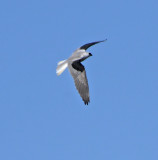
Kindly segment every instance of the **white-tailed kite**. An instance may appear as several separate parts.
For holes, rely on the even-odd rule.
[[[80,63],[89,57],[93,55],[92,54],[88,52],[86,52],[87,49],[93,45],[97,44],[98,43],[106,41],[104,39],[103,41],[99,41],[86,44],[82,46],[78,49],[66,60],[60,61],[58,64],[56,71],[57,75],[59,75],[68,67],[69,70],[74,80],[76,88],[77,89],[85,104],[87,106],[90,101],[89,94],[89,90],[88,81],[86,76],[86,72],[84,66]]]

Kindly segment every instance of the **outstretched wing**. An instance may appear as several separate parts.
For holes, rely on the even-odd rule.
[[[75,85],[77,89],[85,104],[85,105],[89,105],[88,104],[90,101],[89,94],[89,90],[88,81],[86,76],[86,72],[84,66],[78,61],[77,61],[73,62],[74,63],[68,65],[69,70],[74,80],[75,84]]]
[[[102,41],[98,41],[86,44],[80,47],[80,49],[85,49],[86,50],[93,45],[97,44],[98,43],[106,41],[108,39],[106,39]]]

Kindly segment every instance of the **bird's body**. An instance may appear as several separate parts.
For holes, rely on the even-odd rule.
[[[89,89],[88,82],[85,69],[83,65],[80,63],[89,57],[93,55],[92,54],[88,52],[86,52],[86,48],[87,49],[91,46],[101,42],[104,42],[102,41],[96,41],[98,42],[94,42],[86,44],[80,47],[80,48],[73,52],[73,53],[67,60],[61,61],[58,64],[56,72],[58,76],[59,75],[68,67],[69,70],[74,80],[75,84],[76,87],[86,106],[90,102],[89,93]]]

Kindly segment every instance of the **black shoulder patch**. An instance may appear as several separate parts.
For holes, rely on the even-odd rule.
[[[72,65],[72,67],[78,71],[79,71],[83,72],[85,69],[83,65],[79,62],[73,62]]]

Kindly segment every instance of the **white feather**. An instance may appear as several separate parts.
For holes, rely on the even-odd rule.
[[[59,62],[56,70],[56,74],[59,76],[68,66],[68,64],[66,60],[61,61]]]
[[[59,62],[58,61],[58,65],[59,65],[65,62],[67,60],[63,60]]]

